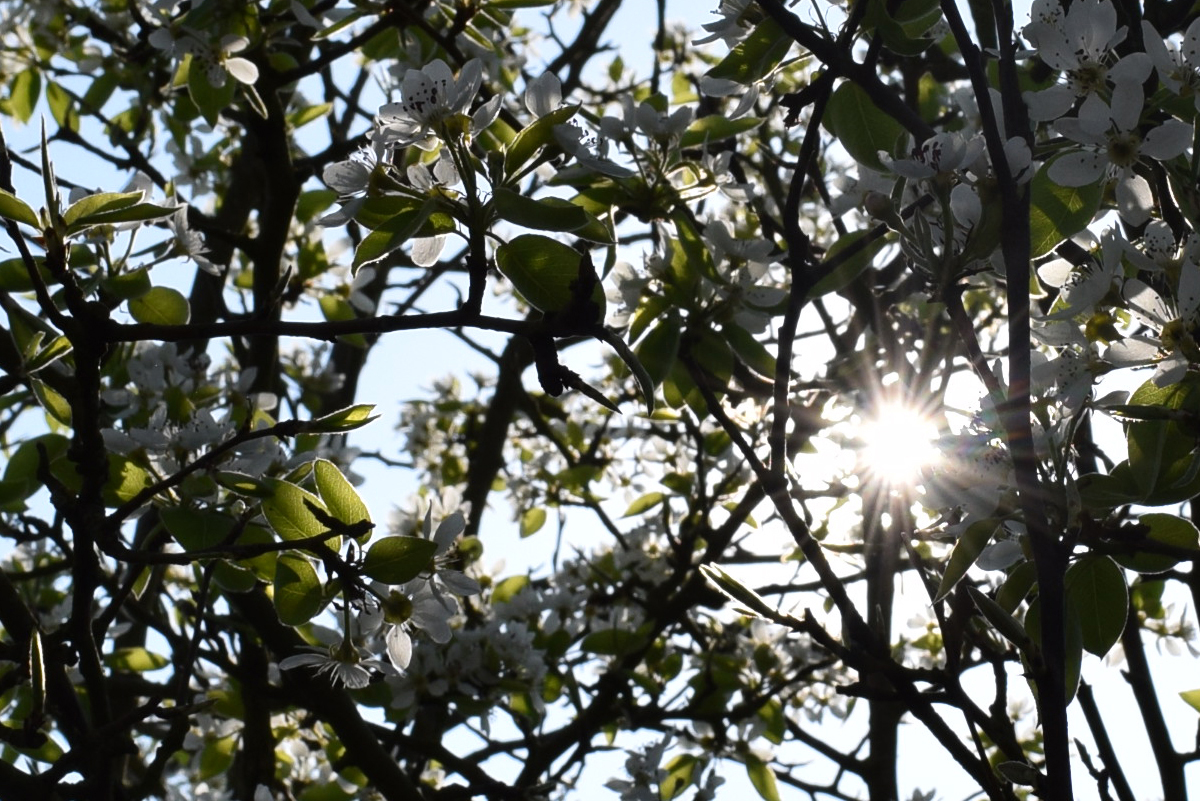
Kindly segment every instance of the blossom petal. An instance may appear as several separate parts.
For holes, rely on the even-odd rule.
[[[1057,184],[1068,187],[1076,187],[1085,185],[1099,180],[1104,173],[1105,159],[1101,154],[1090,151],[1076,151],[1064,154],[1053,161],[1049,166],[1048,176]]]
[[[1144,155],[1157,160],[1167,160],[1181,155],[1192,142],[1192,127],[1177,119],[1170,119],[1150,131],[1143,142],[1139,151],[1140,155]]]
[[[414,239],[412,247],[411,256],[416,265],[422,267],[429,267],[436,263],[444,247],[446,237],[442,235]]]
[[[1144,365],[1156,360],[1159,348],[1157,343],[1143,338],[1128,337],[1110,346],[1105,352],[1104,360],[1118,367]]]
[[[471,129],[472,133],[477,133],[486,129],[498,116],[503,98],[501,94],[496,94],[490,100],[483,104],[472,114],[471,121]]]
[[[257,66],[252,62],[244,58],[237,57],[226,59],[224,65],[229,74],[233,76],[236,80],[243,84],[252,85],[258,80],[259,74]]]
[[[1100,134],[1108,130],[1112,121],[1112,111],[1106,103],[1095,93],[1090,93],[1081,105],[1078,114],[1079,123],[1082,130],[1092,134]]]
[[[1043,90],[1026,92],[1023,96],[1029,111],[1031,119],[1038,121],[1044,121],[1055,120],[1067,113],[1075,101],[1076,95],[1065,85],[1057,84]]]
[[[1116,195],[1118,210],[1122,219],[1132,225],[1141,225],[1149,220],[1154,201],[1152,193],[1147,180],[1127,169],[1122,176],[1116,187]]]
[[[1142,84],[1148,79],[1155,63],[1153,58],[1148,53],[1136,52],[1125,56],[1108,71],[1108,78],[1115,83],[1127,83]]]
[[[528,110],[536,117],[545,116],[560,106],[562,102],[561,82],[557,75],[551,72],[547,72],[528,83],[524,95],[524,102]]]
[[[1114,85],[1111,108],[1111,118],[1119,131],[1133,131],[1137,126],[1145,101],[1144,89],[1141,83],[1127,82],[1121,82]]]
[[[458,80],[454,84],[454,96],[446,99],[451,112],[465,112],[479,91],[482,84],[483,74],[483,65],[479,58],[474,58],[463,65]]]
[[[365,190],[370,173],[370,169],[360,161],[348,160],[328,165],[322,173],[322,180],[331,188],[343,195],[351,194]]]
[[[407,668],[411,661],[412,653],[412,641],[408,633],[398,626],[392,626],[385,637],[386,647],[389,659],[395,667],[402,670]]]

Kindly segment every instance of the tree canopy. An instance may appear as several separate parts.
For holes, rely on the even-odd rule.
[[[666,0],[0,0],[0,218],[6,231],[0,273],[0,750],[0,799],[309,801],[604,798],[703,801],[749,792],[777,799],[1188,799],[1200,679],[1177,687],[1168,670],[1195,671],[1200,497],[1200,14],[1181,0],[1036,0],[1028,11],[1000,2],[722,0],[700,27],[676,22]]]

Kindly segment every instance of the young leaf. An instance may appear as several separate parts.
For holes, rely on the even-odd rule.
[[[855,83],[846,80],[833,92],[827,105],[823,124],[857,162],[878,171],[885,171],[878,154],[883,151],[894,155],[906,135],[902,125],[877,107],[864,90]]]
[[[274,583],[274,604],[281,622],[290,626],[298,626],[311,620],[320,610],[323,604],[323,589],[314,567],[307,558],[297,553],[285,552],[278,555]]]
[[[708,72],[706,77],[728,81],[747,86],[766,77],[783,60],[794,42],[773,19],[767,18],[758,24],[750,35],[737,44],[719,63]]]
[[[551,313],[567,308],[574,298],[573,284],[579,279],[582,254],[573,248],[548,237],[535,234],[524,234],[497,248],[496,263],[498,268],[512,283],[517,292],[531,305],[544,312]],[[600,307],[599,319],[603,319],[603,310],[606,302],[602,286],[597,281],[590,299]]]
[[[375,406],[371,404],[357,404],[331,413],[311,421],[309,430],[318,433],[342,433],[358,429],[377,419],[379,415],[373,413]]]
[[[629,506],[622,517],[629,517],[641,514],[659,505],[663,502],[665,495],[661,492],[649,492],[634,500]]]
[[[289,482],[271,478],[268,482],[273,494],[262,502],[262,512],[273,529],[283,540],[296,540],[319,535],[327,531],[308,507],[308,503],[323,511],[328,512],[327,508],[317,496]],[[339,546],[339,538],[334,537],[326,541],[328,547],[336,551]]]
[[[315,463],[315,483],[322,499],[332,515],[344,523],[351,524],[370,519],[369,511],[353,486],[333,463],[319,458]],[[366,540],[370,535],[369,530],[359,538],[360,543]]]
[[[138,191],[123,193],[97,193],[85,196],[71,205],[63,214],[63,221],[68,225],[68,230],[77,223],[92,215],[125,208],[136,204],[143,198],[143,193]]]
[[[1104,188],[1104,181],[1095,181],[1080,187],[1064,187],[1053,182],[1049,176],[1049,168],[1055,159],[1050,159],[1033,177],[1030,188],[1030,219],[1031,257],[1035,258],[1049,252],[1060,243],[1079,232],[1091,222],[1099,208]]]
[[[955,544],[936,595],[932,601],[935,603],[944,599],[975,562],[1001,525],[992,519],[984,519],[971,524]]]
[[[1139,523],[1147,528],[1145,535],[1146,541],[1178,548],[1195,550],[1200,544],[1200,532],[1192,522],[1171,514],[1161,513],[1145,513],[1140,516]],[[1180,561],[1180,557],[1168,554],[1160,554],[1148,551],[1136,553],[1115,555],[1115,559],[1122,566],[1140,573],[1160,573],[1170,569]]]
[[[386,584],[395,585],[403,584],[415,578],[430,567],[430,563],[437,549],[436,542],[419,537],[401,536],[388,536],[378,540],[368,549],[363,565],[363,572],[371,578]]]
[[[154,287],[144,294],[128,302],[129,312],[136,322],[161,325],[184,325],[190,320],[190,306],[187,299],[177,290],[170,287],[159,286]]]
[[[519,527],[520,536],[523,538],[530,536],[535,533],[543,527],[547,519],[547,513],[544,508],[536,507],[525,511],[521,516]]]
[[[1084,649],[1102,658],[1119,639],[1125,626],[1128,612],[1128,588],[1120,568],[1111,557],[1090,553],[1082,557],[1067,569],[1065,576],[1067,602],[1076,610],[1080,622]]]
[[[747,756],[746,761],[747,774],[752,784],[764,801],[780,801],[780,797],[776,777],[768,764],[751,754]]]
[[[31,207],[11,193],[4,189],[0,189],[0,216],[29,226],[36,229],[41,229],[41,224],[36,214]]]
[[[553,129],[558,125],[567,123],[579,111],[579,106],[564,106],[537,119],[520,131],[505,150],[504,171],[506,178],[516,177],[536,155],[541,148],[555,142]]]

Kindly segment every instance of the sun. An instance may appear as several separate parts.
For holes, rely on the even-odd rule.
[[[907,404],[888,402],[877,407],[861,421],[856,433],[860,449],[858,455],[859,469],[864,479],[893,489],[912,488],[919,482],[924,471],[939,461],[940,455],[936,445],[939,434],[936,424],[928,415]]]

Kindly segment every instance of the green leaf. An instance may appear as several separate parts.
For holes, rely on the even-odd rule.
[[[501,218],[521,226],[538,230],[565,232],[576,231],[588,225],[592,218],[583,208],[563,198],[553,197],[538,199],[529,198],[504,187],[499,187],[492,196],[496,211]]]
[[[352,485],[332,462],[319,458],[315,463],[315,482],[321,498],[332,515],[344,523],[352,524],[371,518],[367,507]],[[358,538],[360,543],[365,541],[370,535],[369,530]]]
[[[315,569],[307,557],[291,552],[285,552],[278,555],[274,580],[274,604],[280,621],[286,625],[295,626],[308,622],[321,610],[324,601],[323,590]]]
[[[145,469],[124,456],[117,454],[108,454],[108,477],[103,489],[103,497],[106,505],[114,508],[130,501],[139,493],[152,484],[151,476]]]
[[[720,62],[707,73],[708,77],[731,81],[746,86],[764,78],[777,67],[792,47],[793,40],[773,19],[767,18],[758,24],[750,35],[737,44]]]
[[[94,226],[146,221],[166,218],[175,214],[179,208],[173,207],[161,206],[149,203],[140,203],[128,207],[99,212],[77,220],[75,224],[69,227],[67,233],[71,235]]]
[[[780,801],[776,777],[768,764],[751,754],[746,756],[746,764],[747,774],[752,784],[764,801]]]
[[[403,536],[389,536],[380,539],[373,543],[368,550],[363,565],[363,572],[371,578],[389,585],[400,585],[412,580],[428,569],[437,549],[436,542],[419,537]]]
[[[222,590],[232,593],[243,593],[252,590],[257,584],[256,574],[249,569],[225,560],[218,560],[213,567],[213,580]]]
[[[754,129],[760,126],[764,120],[754,117],[742,117],[735,120],[731,120],[719,114],[711,114],[695,120],[684,133],[680,140],[680,148],[690,148],[722,141]]]
[[[1198,712],[1200,712],[1200,689],[1193,689],[1195,690],[1184,691],[1180,692],[1180,697],[1194,709]]]
[[[655,387],[660,386],[669,374],[677,358],[682,329],[680,318],[677,314],[670,312],[659,318],[657,322],[637,345],[634,350],[636,357],[646,371]]]
[[[42,408],[56,421],[67,426],[71,426],[72,414],[71,407],[67,399],[50,386],[39,379],[30,379],[30,387]]]
[[[1068,602],[1065,607],[1065,631],[1064,644],[1065,658],[1064,671],[1065,701],[1069,704],[1076,694],[1081,679],[1082,667],[1082,656],[1084,651],[1082,626],[1076,605]],[[1040,599],[1035,597],[1030,603],[1025,616],[1025,628],[1033,643],[1040,645],[1042,641]],[[1030,676],[1032,672],[1029,668],[1028,658],[1022,653],[1023,662],[1026,666],[1026,675]],[[1032,678],[1029,685],[1034,689]]]
[[[1049,176],[1049,168],[1055,159],[1048,160],[1032,179],[1030,191],[1031,202],[1030,219],[1031,257],[1035,258],[1049,252],[1060,243],[1082,230],[1091,222],[1099,208],[1103,194],[1104,181],[1095,181],[1080,187],[1063,187],[1053,182]]]
[[[535,120],[518,133],[505,150],[504,163],[504,173],[507,179],[511,179],[520,174],[543,147],[555,142],[553,131],[555,126],[566,123],[579,111],[579,106],[563,106]]]
[[[305,107],[289,115],[289,121],[293,128],[299,128],[313,121],[327,116],[333,110],[333,103],[323,103]]]
[[[104,655],[104,664],[112,670],[143,672],[158,670],[169,665],[170,661],[166,656],[152,652],[142,647],[117,648],[113,653]]]
[[[0,216],[29,226],[40,230],[41,224],[37,216],[31,207],[11,193],[4,189],[0,189]]]
[[[719,567],[712,564],[705,564],[700,567],[701,573],[718,589],[730,599],[745,606],[741,611],[750,616],[759,616],[770,619],[776,615],[761,596]]]
[[[664,493],[655,491],[644,494],[632,502],[626,510],[622,517],[629,517],[641,514],[661,504],[665,497]]]
[[[825,127],[857,162],[878,171],[886,171],[878,155],[880,150],[895,155],[907,139],[907,135],[902,125],[877,107],[863,89],[850,81],[845,81],[833,92],[827,105],[823,121]]]
[[[317,496],[292,483],[269,477],[267,482],[273,494],[262,502],[262,512],[273,529],[283,540],[296,540],[320,535],[327,530],[308,507],[308,503],[323,511],[329,511]],[[327,546],[335,551],[339,549],[339,538],[334,537],[326,541]]]
[[[212,549],[226,542],[235,522],[229,516],[213,511],[174,506],[162,508],[160,512],[161,519],[167,530],[186,552]]]
[[[1175,515],[1162,513],[1145,513],[1140,516],[1139,523],[1146,528],[1145,541],[1185,549],[1197,549],[1200,545],[1200,532],[1193,523]],[[1180,561],[1181,557],[1150,552],[1122,554],[1113,557],[1122,566],[1140,573],[1159,573],[1170,569]]]
[[[491,595],[491,601],[493,605],[508,602],[531,583],[531,579],[526,575],[515,575],[506,578],[495,585]]]
[[[1122,571],[1113,559],[1103,555],[1090,554],[1082,557],[1069,567],[1065,575],[1067,601],[1077,612],[1081,627],[1083,646],[1088,652],[1103,657],[1119,639],[1125,626],[1128,612],[1128,588]]]
[[[968,586],[967,590],[975,604],[986,620],[1003,636],[1019,648],[1025,651],[1031,644],[1031,636],[1022,625],[1006,610],[991,598],[973,587]]]
[[[662,801],[670,801],[680,795],[693,783],[697,767],[701,766],[701,761],[696,755],[683,753],[675,756],[663,766],[667,774],[660,784],[660,797]]]
[[[238,82],[228,75],[223,87],[214,87],[209,80],[202,64],[189,54],[181,65],[181,70],[186,70],[187,86],[189,96],[207,123],[214,128],[218,123],[221,112],[230,106],[236,94]]]
[[[352,431],[362,427],[377,419],[379,415],[372,413],[376,407],[372,404],[357,404],[331,413],[310,421],[309,430],[318,433],[342,433]]]
[[[49,343],[39,349],[35,355],[25,363],[24,367],[26,374],[33,374],[71,353],[73,346],[65,336],[59,335],[51,339]]]
[[[126,208],[137,204],[143,197],[144,193],[139,191],[125,193],[105,192],[88,195],[73,203],[63,214],[63,219],[70,231],[71,227],[92,215]]]
[[[580,252],[567,245],[545,236],[534,234],[524,234],[497,248],[496,263],[498,268],[528,303],[543,312],[552,313],[567,308],[574,299],[573,285],[579,278],[583,256]],[[600,306],[602,319],[606,301],[601,284],[597,282],[592,294],[592,301]]]
[[[773,379],[775,374],[776,360],[765,346],[747,330],[734,322],[725,323],[722,329],[725,338],[740,361],[756,373],[766,378]]]
[[[130,300],[145,295],[152,287],[148,268],[140,268],[104,278],[101,283],[105,291],[117,300]]]
[[[544,525],[547,519],[547,513],[544,508],[536,507],[525,511],[521,516],[519,526],[520,537],[524,538],[532,535],[541,529]]]
[[[584,637],[580,644],[580,649],[586,653],[607,656],[620,656],[641,648],[646,644],[646,638],[644,633],[623,628],[614,628],[595,631]]]
[[[5,494],[5,508],[15,501],[24,500],[42,488],[43,484],[38,475],[41,464],[41,451],[45,453],[49,466],[66,459],[66,454],[71,441],[63,435],[51,433],[30,438],[19,445],[8,460],[4,470],[3,480],[7,490]]]
[[[57,82],[51,81],[47,84],[45,93],[48,107],[54,120],[60,128],[71,130],[78,130],[79,124],[78,114],[75,108],[74,98]]]
[[[190,318],[190,306],[186,298],[179,291],[170,287],[158,286],[151,289],[143,295],[128,301],[129,312],[136,321],[141,323],[173,326],[186,324]]]
[[[810,299],[814,299],[846,287],[860,276],[872,263],[876,255],[889,243],[895,239],[895,234],[872,237],[872,230],[859,230],[838,238],[828,249],[825,260],[827,263],[852,246],[858,246],[854,252],[842,260],[813,286],[806,295]]]
[[[956,542],[949,559],[941,582],[933,602],[941,601],[949,594],[974,563],[1000,527],[999,523],[992,519],[984,519],[971,524]]]
[[[233,471],[220,471],[215,474],[215,480],[223,487],[234,493],[254,498],[269,498],[272,494],[272,490],[269,484],[257,478]]]
[[[8,101],[8,107],[12,115],[21,122],[25,123],[29,121],[38,102],[41,92],[41,72],[33,67],[29,67],[15,75],[11,83]]]
[[[428,221],[435,208],[433,201],[428,201],[419,206],[410,206],[381,224],[363,239],[357,247],[352,264],[352,269],[355,273],[361,267],[381,260],[414,238],[423,225]]]

